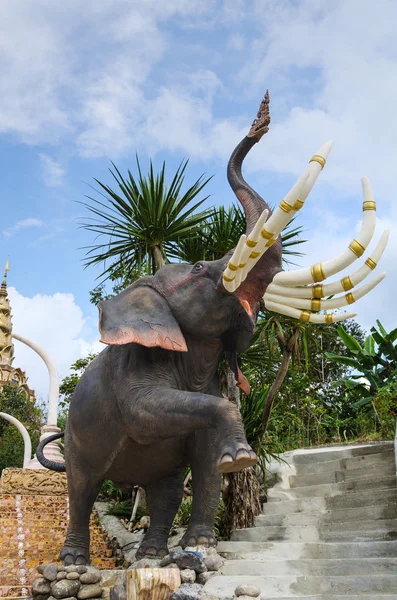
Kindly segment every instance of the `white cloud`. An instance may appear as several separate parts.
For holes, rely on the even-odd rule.
[[[44,295],[38,294],[30,298],[22,295],[12,286],[9,290],[10,303],[12,310],[13,331],[22,335],[43,346],[54,359],[61,379],[66,376],[72,363],[79,358],[85,356],[90,352],[98,352],[105,347],[97,341],[99,337],[89,319],[84,318],[81,308],[76,304],[73,295],[68,293],[56,293],[52,295]],[[42,360],[32,349],[15,340],[15,356],[14,365],[23,369],[29,378],[29,384],[36,392],[38,398],[47,401],[48,397],[48,373]]]
[[[20,231],[24,229],[35,227],[41,227],[45,224],[39,219],[31,217],[19,221],[14,225],[7,228],[3,230],[3,236],[8,239]]]
[[[65,171],[61,165],[51,157],[47,154],[41,153],[40,156],[42,171],[43,178],[44,182],[47,187],[57,187],[63,184],[64,179]]]

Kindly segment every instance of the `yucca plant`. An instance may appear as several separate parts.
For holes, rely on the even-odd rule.
[[[86,196],[90,202],[83,203],[93,217],[88,217],[82,224],[82,228],[99,235],[100,240],[87,248],[86,266],[100,264],[106,265],[100,277],[106,280],[116,273],[122,273],[126,276],[135,269],[141,272],[143,265],[147,274],[153,274],[169,260],[179,258],[179,245],[187,238],[212,214],[212,210],[206,209],[196,212],[209,197],[197,198],[211,178],[200,177],[186,191],[182,192],[188,161],[182,161],[168,186],[166,182],[165,162],[159,174],[155,174],[151,161],[148,175],[143,175],[138,157],[136,157],[137,169],[137,178],[129,171],[125,179],[115,165],[109,170],[117,185],[117,191],[95,179],[99,187],[98,191],[102,199]]]

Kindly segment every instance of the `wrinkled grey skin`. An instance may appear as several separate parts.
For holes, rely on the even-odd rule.
[[[247,442],[238,409],[220,394],[218,376],[218,365],[223,351],[227,351],[230,363],[238,377],[237,354],[247,349],[254,328],[258,302],[275,273],[281,270],[281,245],[277,241],[261,259],[237,293],[227,293],[222,284],[222,274],[231,254],[215,262],[202,262],[195,265],[173,264],[163,267],[155,276],[142,278],[114,298],[100,304],[100,328],[103,342],[109,344],[89,366],[77,385],[71,404],[65,437],[65,452],[70,502],[70,523],[65,544],[60,556],[65,564],[89,563],[89,517],[102,481],[107,478],[126,490],[138,484],[146,489],[151,525],[138,551],[138,556],[166,556],[168,534],[183,495],[183,469],[191,464],[193,492],[193,511],[181,546],[214,545],[213,525],[220,496],[221,472],[236,471],[255,463],[256,457]],[[229,180],[247,215],[247,232],[267,204],[245,183],[241,173],[241,162],[257,139],[246,137],[235,150],[229,163]]]

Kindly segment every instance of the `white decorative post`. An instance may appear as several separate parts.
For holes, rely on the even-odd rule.
[[[51,357],[43,347],[25,337],[12,332],[12,337],[28,346],[32,349],[42,358],[46,365],[49,373],[49,397],[47,423],[42,429],[41,440],[61,431],[57,426],[58,403],[59,391],[59,381],[57,369],[55,363]],[[60,451],[59,445],[58,441],[53,441],[44,447],[44,455],[50,460],[63,463],[64,459]],[[29,468],[36,469],[44,469],[35,456],[29,463]]]
[[[20,421],[14,417],[6,413],[0,412],[0,416],[11,423],[17,427],[23,438],[24,442],[24,453],[23,468],[28,468],[31,460],[32,453],[32,449],[31,440],[28,432],[24,425]]]

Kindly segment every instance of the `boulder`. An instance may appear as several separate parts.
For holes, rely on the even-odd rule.
[[[80,589],[77,595],[78,600],[84,600],[92,598],[97,598],[101,596],[102,594],[102,587],[98,584],[90,584],[86,585],[83,585]]]
[[[234,593],[236,597],[247,596],[251,598],[256,598],[260,596],[261,592],[261,590],[256,586],[252,584],[242,584],[236,588]]]
[[[181,580],[182,584],[186,583],[187,584],[195,583],[196,579],[196,573],[194,570],[190,569],[184,569],[180,571]]]
[[[72,580],[64,579],[60,581],[56,581],[52,582],[51,587],[51,593],[57,600],[64,599],[70,597],[76,596],[81,584],[78,580]]]
[[[175,562],[180,569],[191,569],[198,573],[204,573],[207,569],[203,561],[202,555],[200,553],[191,551],[182,551],[177,553],[173,557]]]
[[[209,572],[210,571],[217,571],[223,566],[224,562],[222,558],[217,554],[211,556],[207,556],[203,561]]]
[[[96,572],[92,571],[88,571],[90,572],[83,573],[80,577],[80,582],[83,584],[95,584],[100,582],[101,580],[101,575],[99,571]]]
[[[196,583],[193,584],[182,584],[178,589],[174,591],[170,597],[170,600],[201,600],[202,591],[204,587]]]
[[[50,594],[50,583],[46,578],[42,577],[37,579],[32,583],[32,595],[34,596],[41,595]]]
[[[57,574],[59,570],[59,566],[55,563],[49,563],[43,567],[42,574],[44,578],[51,582],[56,580]],[[70,594],[68,595],[72,595],[74,594]]]

